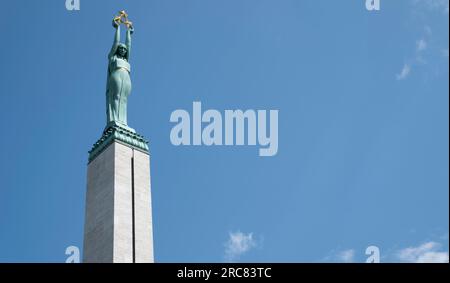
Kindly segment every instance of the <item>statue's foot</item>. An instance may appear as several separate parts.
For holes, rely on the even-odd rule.
[[[112,121],[107,124],[105,128],[105,131],[110,128],[113,127],[119,127],[123,129],[127,130],[131,132],[136,133],[136,131],[135,130],[124,123],[122,123],[118,121]]]

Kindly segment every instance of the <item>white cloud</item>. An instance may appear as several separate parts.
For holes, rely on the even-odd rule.
[[[231,262],[237,260],[242,255],[247,252],[251,249],[257,246],[257,244],[253,237],[253,233],[245,234],[239,231],[237,232],[230,232],[228,241],[225,244],[225,260]]]
[[[328,255],[321,260],[321,262],[325,262],[329,263],[331,262],[338,263],[351,263],[355,262],[355,251],[354,249],[350,249],[342,250],[336,249],[331,251]]]
[[[421,39],[416,42],[416,50],[417,52],[421,52],[427,49],[427,42],[423,39]]]
[[[351,249],[347,249],[349,250],[345,250],[338,253],[337,258],[340,262],[346,263],[350,263],[354,262],[355,252],[355,250]]]
[[[396,75],[396,79],[398,80],[402,80],[406,79],[409,75],[411,71],[411,66],[408,64],[404,64],[404,65],[400,73]]]
[[[448,17],[449,11],[449,0],[411,0],[412,6],[411,12],[413,17],[419,22],[423,22],[424,26],[422,34],[416,42],[415,50],[415,54],[406,59],[410,64],[404,64],[400,73],[396,74],[396,80],[405,80],[410,75],[413,66],[419,70],[420,67],[427,65],[431,68],[437,69],[443,67],[435,64],[428,64],[428,62],[436,62],[432,59],[437,55],[448,59],[448,47],[445,48],[437,46],[437,42],[441,41],[442,34],[434,34],[431,26],[430,25],[430,20],[432,17],[436,17],[436,13],[444,14],[444,17]]]
[[[413,2],[415,5],[422,6],[430,10],[434,10],[441,11],[447,14],[449,14],[449,0],[414,0]]]
[[[441,251],[441,246],[439,243],[430,241],[432,242],[427,242],[419,246],[415,247],[410,247],[400,250],[397,254],[398,259],[404,262],[417,263],[449,263],[449,255],[448,251]]]

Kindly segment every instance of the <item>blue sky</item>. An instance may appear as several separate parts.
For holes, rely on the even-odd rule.
[[[214,262],[231,261],[254,262],[365,262],[365,248],[371,245],[379,247],[382,261],[448,260],[449,202],[449,160],[448,1],[436,0],[381,1],[381,12],[368,12],[364,0],[322,1],[315,0],[147,1],[81,1],[81,11],[66,11],[65,0],[26,1],[3,2],[4,45],[0,68],[2,107],[0,122],[2,126],[0,173],[0,262],[65,262],[65,247],[72,245],[82,247],[86,182],[87,151],[100,136],[105,122],[104,97],[108,52],[113,38],[112,17],[120,9],[126,9],[136,29],[133,40],[132,69],[133,92],[129,100],[128,124],[150,140],[155,257],[158,262]],[[170,141],[170,114],[177,109],[192,111],[192,101],[201,101],[203,109],[279,109],[279,147],[276,157],[260,157],[255,146],[173,146]]]

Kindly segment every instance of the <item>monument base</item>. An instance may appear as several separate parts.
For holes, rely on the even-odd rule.
[[[87,183],[85,229],[83,262],[124,263],[154,262],[153,251],[152,218],[150,182],[150,161],[147,143],[143,137],[119,127],[110,127],[104,131],[102,138],[96,143],[90,152],[87,176]]]

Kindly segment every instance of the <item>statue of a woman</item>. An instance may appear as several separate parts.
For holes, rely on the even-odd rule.
[[[120,43],[120,22],[114,20],[112,25],[116,28],[114,43],[108,57],[109,62],[108,69],[106,97],[107,117],[107,127],[112,125],[127,126],[127,99],[131,92],[132,87],[130,77],[130,73],[131,69],[129,61],[131,48],[131,35],[135,31],[131,25],[127,25],[126,44]]]

